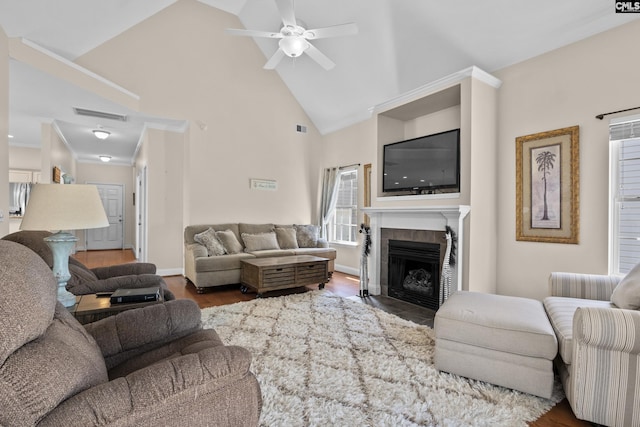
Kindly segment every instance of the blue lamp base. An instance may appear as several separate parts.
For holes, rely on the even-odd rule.
[[[68,259],[71,254],[78,239],[73,235],[67,232],[60,231],[50,236],[43,239],[51,249],[53,254],[53,273],[58,283],[57,299],[66,307],[74,306],[76,301],[76,296],[66,290],[66,285],[71,276],[68,267]]]

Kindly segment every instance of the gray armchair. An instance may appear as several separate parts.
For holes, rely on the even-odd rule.
[[[156,274],[156,266],[151,263],[129,263],[106,267],[101,267],[90,269],[73,257],[69,257],[69,270],[71,277],[66,286],[67,290],[75,295],[82,295],[100,292],[112,292],[119,288],[139,288],[159,286],[162,290],[165,302],[176,298],[168,288],[163,278]],[[22,244],[37,253],[47,264],[51,268],[53,264],[53,256],[49,247],[43,239],[52,234],[47,231],[19,231],[2,237],[2,239]]]
[[[14,242],[0,241],[0,379],[0,426],[60,426],[65,425],[100,426],[254,426],[258,424],[262,402],[259,384],[249,369],[251,360],[249,352],[243,348],[223,345],[214,330],[202,330],[200,322],[200,310],[192,300],[177,300],[124,312],[82,327],[56,299],[57,283],[46,263],[32,251]]]

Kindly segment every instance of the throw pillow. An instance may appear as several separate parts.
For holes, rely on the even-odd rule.
[[[241,235],[245,245],[245,252],[251,252],[263,250],[280,249],[277,240],[275,232],[270,232],[266,233],[259,233],[255,234],[243,233]]]
[[[297,241],[297,234],[295,228],[275,228],[275,231],[279,247],[282,249],[298,249],[299,247]]]
[[[194,240],[207,248],[208,254],[210,256],[218,256],[223,255],[227,252],[224,247],[216,235],[215,229],[214,231],[210,226],[206,231],[194,235]]]
[[[635,310],[640,309],[640,263],[633,267],[614,289],[611,296],[611,302],[619,308]]]
[[[218,238],[224,247],[227,254],[233,254],[240,253],[244,250],[233,231],[229,230],[224,231],[218,231],[215,233],[217,238]]]
[[[318,242],[319,234],[318,226],[309,224],[310,225],[295,225],[297,241],[299,247],[302,248],[316,247]]]

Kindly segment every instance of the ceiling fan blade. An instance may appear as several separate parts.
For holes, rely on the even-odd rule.
[[[306,39],[315,39],[333,37],[343,36],[354,35],[358,33],[358,29],[357,24],[353,23],[346,23],[333,26],[326,27],[315,29],[306,30],[303,35]]]
[[[263,68],[266,69],[275,69],[275,68],[279,63],[285,55],[283,51],[279,48],[271,57],[264,66]]]
[[[310,43],[308,47],[305,51],[309,56],[319,64],[326,70],[332,69],[336,64],[332,61],[318,49]]]
[[[284,36],[278,32],[270,32],[253,30],[241,29],[227,29],[224,31],[228,34],[238,36],[260,37],[275,38],[281,38]]]
[[[282,21],[285,26],[294,27],[297,25],[294,10],[293,4],[293,0],[276,0],[277,7],[281,16]]]

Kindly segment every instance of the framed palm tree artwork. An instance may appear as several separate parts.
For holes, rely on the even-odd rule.
[[[516,240],[540,242],[577,244],[579,240],[579,126],[565,128],[517,137],[516,144]]]

